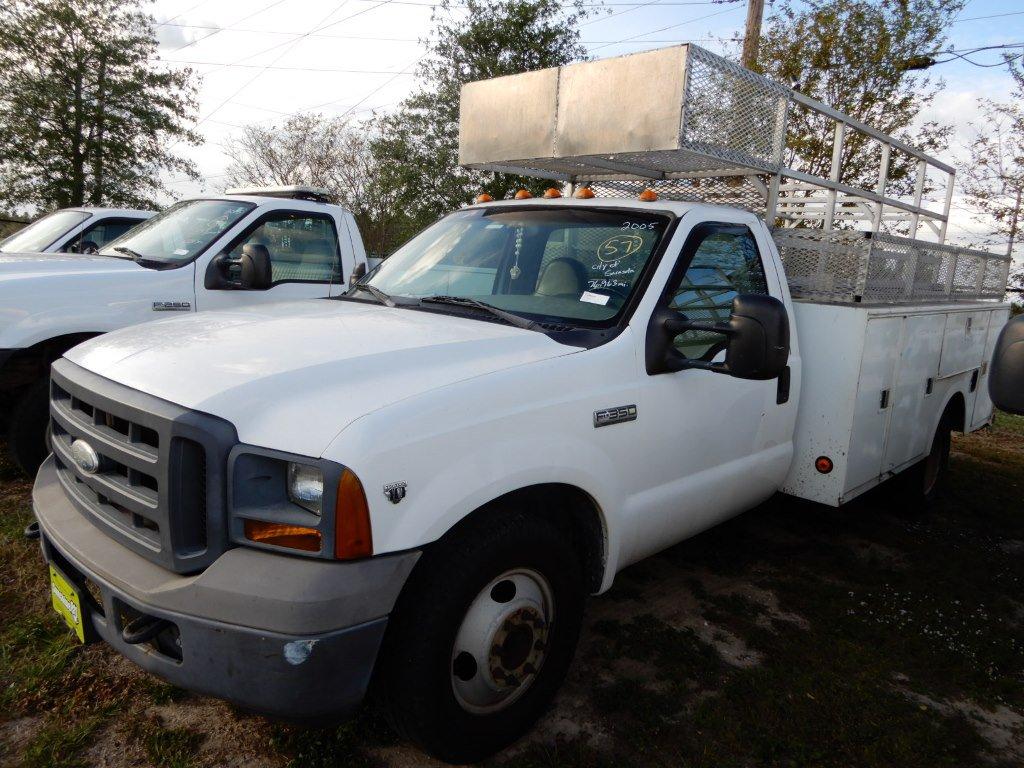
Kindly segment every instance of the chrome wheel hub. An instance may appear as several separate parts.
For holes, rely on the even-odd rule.
[[[540,574],[532,570],[520,569],[504,573],[485,586],[471,604],[458,630],[451,657],[451,676],[454,694],[460,705],[468,711],[481,714],[497,711],[508,706],[524,694],[533,683],[544,662],[553,612],[552,592],[547,580]]]

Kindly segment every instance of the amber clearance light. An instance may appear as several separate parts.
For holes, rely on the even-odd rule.
[[[306,527],[246,519],[244,525],[244,530],[246,538],[254,542],[310,552],[319,552],[321,548],[321,535],[318,530]]]
[[[546,199],[553,199],[562,197],[561,191],[554,187],[546,189],[542,196]]]
[[[516,192],[514,197],[516,200],[529,199],[534,196],[526,189],[521,189]]]
[[[360,480],[350,470],[344,469],[338,485],[335,514],[335,558],[340,559],[354,559],[372,556],[373,551],[371,525],[367,500]]]

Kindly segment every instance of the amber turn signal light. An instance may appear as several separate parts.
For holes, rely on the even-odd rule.
[[[547,189],[543,194],[543,197],[547,199],[562,198],[562,192],[556,188],[552,187]]]
[[[833,469],[833,462],[829,457],[823,456],[819,456],[815,461],[815,467],[818,472],[822,474],[829,474]]]
[[[244,523],[244,530],[246,538],[254,542],[309,552],[319,552],[321,548],[321,535],[318,530],[306,527],[247,519]]]
[[[528,190],[524,189],[519,189],[515,194],[514,198],[517,200],[529,199],[533,197],[533,196]]]
[[[354,559],[372,556],[373,551],[372,534],[368,505],[362,484],[356,475],[346,468],[339,479],[335,513],[335,558],[340,559]]]
[[[578,199],[591,199],[595,197],[593,190],[589,187],[584,186],[577,189],[574,194],[574,197]]]
[[[643,202],[653,202],[658,200],[658,196],[656,192],[649,188],[643,190],[639,196],[639,200]]]
[[[475,204],[487,203],[493,201],[493,197],[486,193],[479,193],[474,200]]]

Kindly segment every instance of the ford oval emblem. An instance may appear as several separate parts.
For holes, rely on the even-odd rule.
[[[75,439],[71,445],[71,455],[79,469],[84,473],[92,475],[99,471],[101,464],[101,460],[99,455],[95,449],[87,442],[81,439]]]

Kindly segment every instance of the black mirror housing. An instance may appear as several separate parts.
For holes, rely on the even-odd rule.
[[[782,302],[770,296],[756,294],[738,295],[734,300],[729,324],[733,332],[727,348],[725,365],[731,375],[744,379],[767,380],[777,378],[787,366],[790,350],[790,332],[788,314]]]
[[[259,244],[247,244],[243,247],[240,259],[240,271],[239,280],[243,289],[252,290],[266,290],[272,286],[272,265],[269,252],[266,246]]]
[[[272,287],[272,265],[267,247],[259,244],[248,244],[243,247],[241,255],[236,259],[231,258],[227,252],[221,253],[210,262],[205,275],[204,286],[207,290],[265,290]]]
[[[991,364],[989,379],[989,393],[994,406],[1011,414],[1024,415],[1024,314],[1009,321],[999,335]]]
[[[790,349],[790,333],[788,313],[784,304],[771,296],[759,294],[745,294],[734,297],[731,318],[727,323],[711,324],[690,322],[683,314],[667,308],[658,309],[652,317],[647,336],[646,355],[647,373],[654,374],[697,368],[753,380],[767,380],[777,378],[787,366]],[[674,346],[675,336],[690,330],[719,333],[728,338],[725,363],[714,363],[686,358]]]
[[[349,283],[349,287],[353,286],[367,274],[367,267],[365,262],[356,264],[350,276]]]

